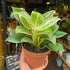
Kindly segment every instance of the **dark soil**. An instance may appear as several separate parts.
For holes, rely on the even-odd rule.
[[[23,43],[23,47],[27,50],[34,53],[43,53],[48,51],[49,49],[48,48],[40,49],[39,49],[34,46],[32,46],[28,43]]]

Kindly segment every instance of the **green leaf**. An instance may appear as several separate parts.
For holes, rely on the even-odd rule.
[[[21,43],[21,39],[26,35],[22,34],[16,33],[18,34],[14,34],[10,36],[6,39],[6,41],[14,43]]]
[[[19,14],[13,14],[15,13],[11,14],[14,15],[16,19],[17,19],[19,23],[21,23],[20,19]]]
[[[48,39],[52,36],[52,33],[51,32],[47,32],[45,33],[37,33],[36,36],[41,37],[43,39],[49,38]]]
[[[12,34],[15,34],[15,29],[12,29],[8,31]]]
[[[54,25],[47,29],[42,31],[39,31],[35,34],[37,35],[41,35],[45,34],[49,36],[49,37],[58,30],[59,26],[56,24],[54,24]]]
[[[12,7],[13,12],[20,12],[25,10],[20,8],[14,7]]]
[[[20,16],[24,17],[30,25],[32,24],[31,21],[31,16],[25,11],[21,12],[20,11],[19,16]]]
[[[22,33],[30,35],[32,34],[22,26],[17,26],[15,32],[18,33]]]
[[[48,42],[52,42],[55,46],[56,44],[56,36],[54,35],[50,36],[46,35],[44,35],[41,37],[41,41],[42,40],[46,41],[45,40]]]
[[[52,17],[53,17],[53,15],[55,12],[55,10],[50,10],[52,11],[49,11],[43,14],[43,17],[46,22],[46,19],[48,19]]]
[[[33,24],[33,28],[34,30],[38,30],[38,27],[41,26],[42,22],[43,24],[43,18],[42,14],[34,11],[32,11],[31,16],[31,21]]]
[[[22,16],[20,14],[20,20],[24,27],[29,30],[31,29],[30,23]]]
[[[61,20],[60,19],[56,17],[52,17],[48,19],[46,19],[46,22],[42,24],[40,28],[38,29],[42,31],[43,30],[47,29],[57,23],[57,21]]]
[[[45,34],[49,36],[49,33],[51,36],[52,29],[50,28],[47,29],[42,31],[39,31],[35,34],[37,35],[41,35]]]
[[[20,8],[12,7],[13,12],[11,16],[11,18],[13,14],[15,17],[19,22],[20,23],[21,23],[20,18],[18,13],[21,12],[25,11],[24,10]]]
[[[55,38],[59,38],[62,37],[68,33],[66,33],[61,31],[57,31],[54,35],[57,37]]]
[[[51,50],[54,51],[64,51],[64,48],[62,44],[58,43],[57,42],[55,46],[53,43],[49,43],[49,44],[44,47],[46,47]]]
[[[53,51],[55,50],[51,47],[47,45],[43,46],[46,47],[50,50]]]
[[[24,43],[25,42],[32,44],[33,44],[33,42],[30,38],[26,37],[23,37],[21,41],[22,42]]]
[[[54,33],[58,30],[59,26],[56,24],[55,24],[49,28],[53,29],[52,30],[52,33]]]
[[[52,29],[50,28],[47,29],[42,31],[38,31],[38,33],[43,33],[44,34],[48,32],[52,32]]]
[[[49,41],[45,39],[43,39],[41,45],[44,45],[49,43]]]
[[[51,41],[55,46],[56,44],[56,37],[57,36],[53,35],[49,38],[47,38],[45,39]]]
[[[51,49],[52,47],[53,51],[60,51],[62,51],[60,50],[64,51],[63,45],[57,42],[56,45],[55,45],[51,43],[48,44]]]
[[[17,19],[19,22],[23,24],[25,28],[30,29],[31,29],[30,24],[31,26],[31,20],[30,16],[27,12],[20,8],[16,8],[15,7],[11,8],[13,9],[13,14],[11,15],[14,15]],[[28,25],[28,26],[27,27],[27,25]]]

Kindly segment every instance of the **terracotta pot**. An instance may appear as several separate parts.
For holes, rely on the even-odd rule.
[[[30,67],[35,68],[37,68],[43,65],[45,61],[46,57],[47,55],[48,57],[48,55],[51,51],[50,50],[44,53],[34,53],[30,52],[22,47],[22,49],[23,49],[26,62],[28,63]],[[47,58],[47,60],[48,60],[48,59]]]

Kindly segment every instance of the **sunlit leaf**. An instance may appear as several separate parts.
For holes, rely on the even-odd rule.
[[[30,35],[32,34],[26,29],[22,26],[17,26],[15,32],[18,33],[22,33]]]
[[[57,23],[57,21],[61,20],[60,19],[56,17],[51,17],[50,19],[46,19],[46,22],[41,25],[39,29],[40,30],[42,31],[43,30],[47,29]]]
[[[51,10],[51,11],[46,12],[43,14],[44,20],[45,22],[46,20],[47,19],[48,19],[52,17],[53,17],[53,16],[55,12],[55,10]]]
[[[42,22],[43,24],[43,18],[42,14],[38,13],[39,12],[32,11],[31,16],[31,21],[33,24],[33,28],[34,30],[38,30],[38,27],[41,26]]]

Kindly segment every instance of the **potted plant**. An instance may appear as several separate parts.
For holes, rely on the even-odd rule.
[[[61,44],[57,42],[56,43],[56,38],[59,38],[65,35],[66,35],[66,33],[61,31],[58,31],[59,26],[57,25],[57,21],[61,20],[57,17],[54,17],[53,15],[55,11],[53,10],[47,12],[43,14],[40,13],[35,11],[32,11],[31,16],[24,10],[20,8],[18,8],[12,7],[13,11],[13,12],[12,16],[13,14],[19,22],[20,23],[19,26],[16,27],[15,32],[11,31],[12,33],[12,35],[7,38],[6,41],[14,43],[22,43],[24,53],[25,57],[25,59],[30,66],[35,68],[40,66],[43,65],[46,57],[46,55],[47,57],[50,51],[51,49],[51,51],[55,51],[64,50],[62,44]],[[29,37],[26,36],[29,35]]]

